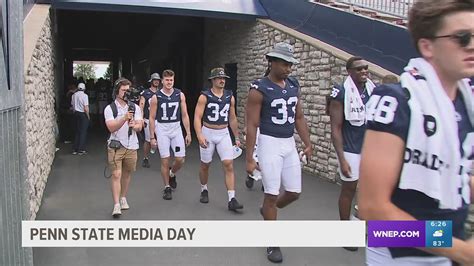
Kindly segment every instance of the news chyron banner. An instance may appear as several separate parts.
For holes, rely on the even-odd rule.
[[[366,223],[362,221],[125,221],[22,221],[22,247],[266,247],[270,246],[293,247],[340,247],[344,246],[359,247],[364,247],[366,243]]]
[[[368,247],[429,247],[433,248],[442,247],[452,247],[452,221],[368,221]]]

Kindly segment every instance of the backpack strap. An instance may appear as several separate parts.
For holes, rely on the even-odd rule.
[[[114,100],[110,105],[110,107],[111,107],[114,119],[117,118],[118,114],[118,110],[115,102]]]

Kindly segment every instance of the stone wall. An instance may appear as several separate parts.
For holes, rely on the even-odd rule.
[[[57,133],[57,122],[55,110],[55,92],[57,87],[56,72],[56,40],[53,29],[52,15],[49,15],[43,25],[32,54],[31,58],[25,58],[25,62],[29,62],[25,75],[25,99],[26,121],[27,165],[27,170],[28,174],[26,187],[27,199],[29,203],[29,219],[34,219],[41,203],[42,197],[55,155],[55,149]]]
[[[238,104],[237,111],[240,130],[243,129],[245,106],[249,85],[254,80],[261,77],[266,70],[267,62],[264,56],[277,42],[284,41],[293,45],[295,49],[295,56],[301,62],[294,66],[292,75],[299,79],[302,92],[303,109],[310,131],[310,138],[313,145],[313,157],[304,168],[305,171],[332,182],[338,182],[337,166],[338,162],[331,142],[329,117],[326,113],[326,96],[330,94],[333,84],[342,82],[347,73],[345,67],[346,60],[342,56],[337,56],[338,52],[329,52],[327,45],[321,44],[325,49],[320,48],[261,22],[243,22],[208,20],[205,26],[206,37],[205,35],[204,70],[203,77],[207,77],[210,69],[217,66],[223,66],[228,63],[237,63]],[[470,213],[466,227],[467,231],[474,235],[474,204],[471,204]],[[377,73],[371,70],[371,77],[374,82],[379,82],[383,72],[378,69]],[[299,147],[301,147],[301,140],[295,135]]]
[[[241,130],[243,126],[245,105],[249,86],[252,81],[262,76],[266,69],[267,63],[264,54],[268,52],[276,42],[284,41],[293,45],[295,49],[295,56],[301,62],[294,66],[292,75],[298,78],[301,86],[304,113],[309,125],[311,141],[314,149],[313,157],[303,169],[321,178],[336,182],[337,161],[331,141],[329,117],[326,113],[326,96],[330,94],[333,83],[341,83],[346,74],[345,61],[319,48],[260,22],[239,22],[229,21],[225,23],[209,20],[206,24],[205,48],[204,63],[205,61],[203,77],[207,77],[209,69],[229,63],[237,63],[238,103],[237,111]],[[373,80],[377,81],[381,78],[371,72]],[[302,146],[299,138],[296,134],[297,144]]]

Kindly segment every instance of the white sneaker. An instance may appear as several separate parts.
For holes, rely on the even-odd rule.
[[[120,205],[122,210],[128,210],[130,208],[125,197],[122,197],[120,200]]]
[[[117,217],[118,217],[122,214],[121,212],[121,208],[120,204],[115,204],[113,209],[112,216]]]

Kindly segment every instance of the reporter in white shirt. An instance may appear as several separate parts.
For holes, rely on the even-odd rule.
[[[116,217],[121,215],[121,210],[125,210],[129,208],[126,198],[131,177],[131,173],[136,170],[137,152],[139,145],[137,135],[142,129],[143,120],[141,110],[138,105],[134,104],[135,108],[135,112],[130,111],[125,96],[130,87],[131,83],[128,79],[120,78],[115,82],[114,89],[115,101],[104,109],[104,115],[107,128],[111,133],[108,143],[108,165],[112,172],[111,183],[111,187],[114,204],[112,216]],[[117,111],[116,117],[115,117],[111,106],[115,104]]]

